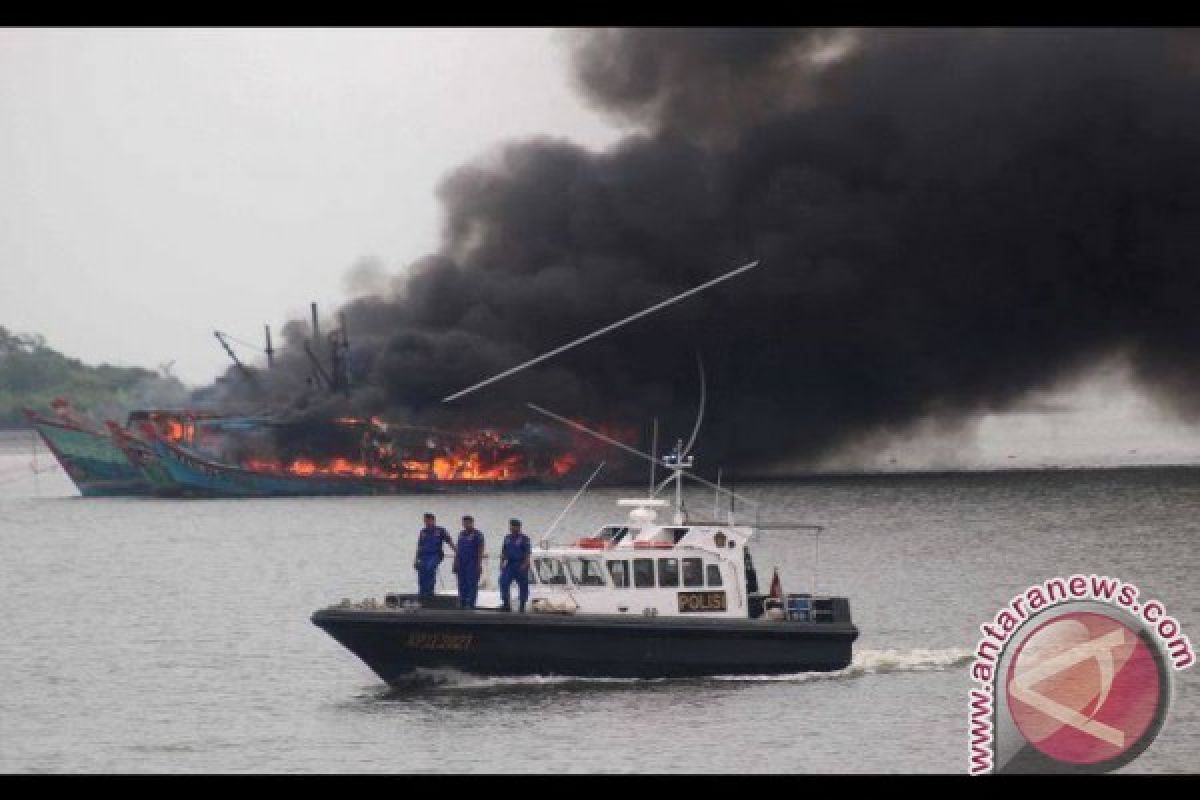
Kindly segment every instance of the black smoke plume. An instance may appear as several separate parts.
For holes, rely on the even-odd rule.
[[[706,462],[749,469],[812,459],[859,435],[891,430],[926,417],[952,421],[1013,404],[1030,390],[1051,385],[1116,352],[1126,354],[1138,379],[1185,415],[1197,412],[1200,341],[1200,34],[1165,30],[604,30],[568,35],[573,76],[586,101],[631,128],[627,136],[602,153],[550,138],[510,143],[450,174],[439,191],[446,213],[443,246],[394,279],[390,290],[353,300],[344,308],[360,387],[336,403],[427,422],[520,424],[532,418],[522,402],[532,400],[564,413],[646,427],[658,415],[670,437],[688,433],[696,401],[695,350],[703,354],[709,376],[709,416],[698,452]],[[761,268],[662,314],[448,406],[442,396],[756,257]],[[292,325],[272,392],[294,401],[309,361],[298,346],[307,326]],[[332,403],[308,393],[309,410]]]

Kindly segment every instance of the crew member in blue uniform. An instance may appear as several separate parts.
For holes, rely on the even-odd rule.
[[[444,557],[443,543],[449,544],[452,550],[456,548],[450,536],[444,528],[436,525],[435,515],[427,512],[424,516],[424,528],[419,531],[414,566],[418,573],[419,595],[421,600],[433,598],[435,589],[437,569]]]
[[[474,527],[474,517],[467,515],[462,518],[463,530],[459,533],[452,570],[457,577],[459,599],[461,608],[474,609],[482,570],[482,563],[484,552],[484,534]]]
[[[530,538],[521,531],[521,522],[513,518],[510,522],[510,531],[503,541],[501,557],[500,587],[503,604],[502,611],[511,611],[510,587],[513,581],[517,582],[519,593],[520,611],[525,612],[529,594],[528,576],[530,567],[531,543]]]

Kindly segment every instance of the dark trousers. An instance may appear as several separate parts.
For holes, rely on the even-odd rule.
[[[431,597],[435,592],[437,569],[442,558],[435,556],[426,556],[418,559],[418,574],[419,594],[423,597]]]
[[[518,583],[520,608],[524,611],[529,595],[528,571],[517,566],[507,566],[501,571],[500,580],[500,589],[504,609],[511,609],[511,595],[510,590],[513,580]]]
[[[461,565],[458,572],[458,595],[461,608],[475,608],[480,576],[478,565],[469,565],[464,569]]]

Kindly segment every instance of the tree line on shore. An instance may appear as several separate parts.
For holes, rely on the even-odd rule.
[[[22,410],[26,407],[44,411],[55,397],[66,397],[76,409],[99,419],[122,417],[128,410],[140,407],[177,406],[187,402],[188,390],[178,379],[168,373],[137,367],[123,367],[104,364],[93,366],[65,355],[49,346],[42,335],[13,333],[0,324],[0,428],[18,428],[27,426]]]

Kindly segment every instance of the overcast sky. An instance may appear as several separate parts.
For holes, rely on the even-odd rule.
[[[533,134],[559,135],[598,147],[619,135],[608,122],[586,109],[569,87],[564,50],[552,30],[198,30],[0,30],[0,323],[16,331],[42,333],[53,347],[87,361],[152,366],[175,360],[174,371],[188,383],[207,383],[229,362],[211,335],[214,327],[258,344],[263,323],[280,324],[316,299],[329,309],[345,296],[346,270],[362,256],[377,256],[396,269],[436,247],[441,217],[434,189],[444,173],[500,141]]]
[[[395,270],[437,246],[441,211],[434,190],[445,172],[504,140],[535,134],[557,135],[600,148],[621,133],[583,105],[570,88],[564,50],[551,30],[497,30],[253,30],[0,30],[0,324],[18,332],[43,333],[53,347],[88,361],[150,366],[173,361],[176,374],[192,384],[206,383],[229,363],[211,335],[214,328],[258,343],[263,322],[278,326],[316,300],[329,310],[346,296],[346,270],[361,257],[376,257]],[[1166,417],[1131,389],[1117,369],[1054,398],[1064,411],[988,415],[961,437],[925,430],[837,463],[895,467],[1190,461],[1200,458],[1200,434]]]

